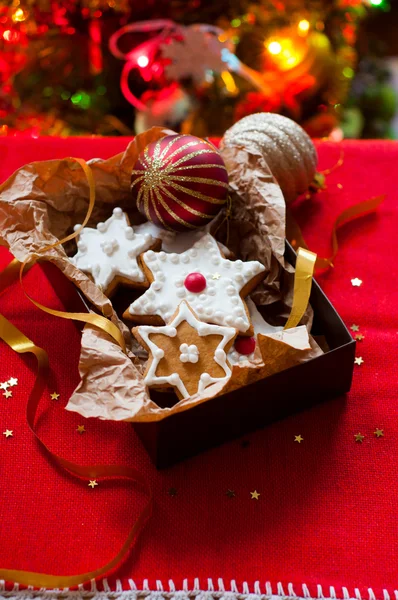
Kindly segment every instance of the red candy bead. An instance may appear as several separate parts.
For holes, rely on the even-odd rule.
[[[256,345],[256,341],[254,337],[238,337],[235,342],[234,346],[236,351],[240,354],[245,355],[249,355],[253,353]]]
[[[195,293],[199,293],[203,291],[206,287],[206,279],[201,273],[195,272],[187,275],[185,279],[184,284],[185,288],[190,292]]]
[[[202,227],[214,218],[219,212],[227,200],[228,190],[228,174],[223,160],[216,148],[207,141],[191,135],[169,135],[149,144],[140,154],[132,172],[131,181],[131,190],[139,211],[151,222],[162,228],[177,231],[184,231]]]

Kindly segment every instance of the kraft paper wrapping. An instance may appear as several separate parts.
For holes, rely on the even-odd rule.
[[[264,364],[248,373],[242,368],[233,368],[234,377],[226,384],[214,384],[203,393],[178,402],[171,408],[160,408],[151,399],[141,376],[146,366],[142,351],[114,310],[111,302],[88,277],[71,263],[66,252],[75,253],[74,242],[69,242],[65,249],[60,246],[43,252],[43,248],[71,233],[74,225],[83,221],[88,207],[88,185],[84,174],[78,163],[68,158],[28,164],[17,171],[0,187],[0,244],[8,247],[13,255],[22,263],[28,256],[53,262],[100,313],[108,317],[122,331],[127,347],[127,354],[104,332],[88,324],[83,331],[79,369],[81,381],[65,407],[84,416],[121,421],[157,421],[248,382],[256,380],[278,369],[277,362],[284,368],[281,356],[286,353],[289,366],[312,358],[319,349],[297,348],[297,335],[308,346],[308,333],[313,319],[310,307],[302,321],[306,326],[284,333],[284,339],[267,335],[267,351],[263,356]],[[267,268],[267,277],[252,295],[257,304],[267,306],[272,324],[283,326],[290,312],[293,292],[293,268],[283,258],[285,234],[285,206],[282,193],[268,168],[243,149],[228,149],[223,155],[231,176],[232,205],[227,221],[223,213],[214,221],[213,234],[243,260],[260,260]],[[147,144],[173,132],[159,128],[154,128],[136,137],[127,147],[125,152],[106,160],[94,159],[89,162],[95,180],[96,202],[89,225],[106,220],[116,205],[124,208],[133,224],[142,221],[131,198],[130,175],[139,153]],[[237,193],[243,185],[249,193],[244,197]]]

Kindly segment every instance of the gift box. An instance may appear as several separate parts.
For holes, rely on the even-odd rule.
[[[300,411],[307,409],[316,404],[336,397],[349,391],[352,381],[356,343],[338,314],[315,280],[313,278],[310,302],[314,312],[314,318],[311,334],[316,338],[321,335],[326,342],[328,349],[325,353],[310,360],[233,391],[208,400],[183,412],[178,413],[157,422],[132,423],[134,428],[156,467],[160,469],[168,467],[184,459],[265,426]],[[287,242],[285,257],[294,266],[296,261],[296,254]]]

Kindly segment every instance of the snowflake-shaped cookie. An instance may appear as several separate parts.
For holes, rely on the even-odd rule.
[[[126,310],[124,316],[139,322],[159,322],[154,317],[160,317],[163,322],[168,322],[181,300],[187,300],[202,321],[233,327],[247,335],[251,333],[251,323],[246,306],[242,298],[249,293],[264,278],[265,268],[259,261],[242,262],[241,260],[232,261],[223,257],[215,239],[209,234],[205,234],[188,250],[179,254],[148,251],[141,258],[151,284],[149,289]]]
[[[147,282],[146,277],[137,259],[141,253],[160,244],[158,240],[145,231],[140,232],[140,225],[134,228],[129,225],[128,218],[121,208],[115,208],[111,217],[102,223],[98,223],[96,229],[86,227],[80,232],[77,244],[78,250],[77,254],[70,259],[76,267],[92,276],[97,286],[109,293],[116,283],[120,280],[135,287],[146,287]],[[81,226],[77,225],[73,228],[76,230]]]
[[[155,388],[174,387],[179,398],[187,398],[197,393],[201,393],[211,384],[219,382],[226,383],[231,375],[231,370],[226,354],[236,335],[236,330],[230,327],[207,324],[200,321],[184,300],[179,306],[177,312],[169,324],[161,327],[151,326],[140,326],[133,329],[133,333],[138,340],[149,352],[148,365],[144,376],[144,380],[147,386]]]

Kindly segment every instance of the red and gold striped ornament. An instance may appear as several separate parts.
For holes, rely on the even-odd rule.
[[[208,142],[192,135],[170,135],[148,145],[140,154],[132,172],[131,185],[132,193],[136,200],[138,209],[149,221],[165,229],[176,231],[183,231],[203,227],[216,216],[226,202],[228,193],[228,175],[222,158],[215,148]]]

